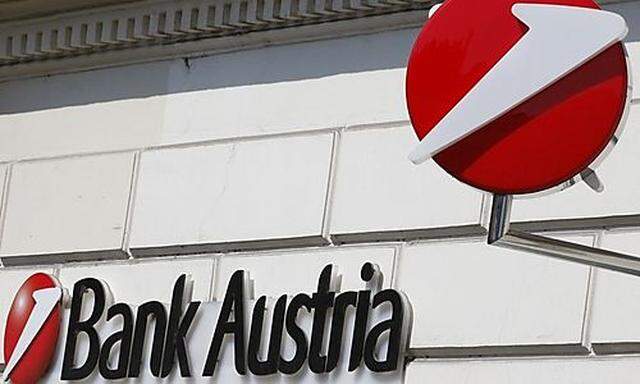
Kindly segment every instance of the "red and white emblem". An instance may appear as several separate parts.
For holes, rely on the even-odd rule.
[[[458,180],[485,191],[501,194],[521,194],[537,192],[559,185],[575,177],[595,162],[614,137],[625,111],[629,88],[625,50],[621,42],[628,30],[624,19],[616,14],[600,10],[594,0],[491,0],[481,1],[447,0],[429,20],[416,41],[408,64],[406,92],[409,111],[414,130],[421,141],[409,156],[415,164],[431,158]]]
[[[4,355],[7,362],[3,375],[4,381],[10,380],[14,384],[35,384],[43,375],[49,366],[54,354],[58,338],[61,318],[61,306],[63,291],[55,278],[47,274],[37,273],[28,278],[17,292],[9,312],[6,324],[4,343]]]

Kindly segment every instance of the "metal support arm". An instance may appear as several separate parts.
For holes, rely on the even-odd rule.
[[[582,245],[523,232],[510,229],[510,219],[512,200],[512,195],[494,195],[493,199],[488,236],[488,244],[505,248],[521,250],[583,264],[625,273],[640,277],[640,257],[615,252]]]

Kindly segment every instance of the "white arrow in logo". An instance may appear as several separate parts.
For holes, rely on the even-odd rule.
[[[22,358],[54,309],[56,305],[60,300],[62,296],[62,288],[46,288],[33,292],[33,296],[35,304],[29,317],[25,325],[3,374],[3,380],[8,381],[9,377],[16,366]]]
[[[498,118],[542,91],[552,84],[617,42],[622,40],[629,31],[624,18],[614,13],[594,9],[570,6],[519,3],[512,6],[512,13],[529,27],[528,31],[468,93],[436,125],[409,155],[411,161],[418,164],[423,162]]]

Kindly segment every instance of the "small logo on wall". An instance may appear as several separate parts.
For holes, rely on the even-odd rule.
[[[629,85],[626,54],[621,41],[629,31],[622,16],[601,10],[593,0],[531,0],[524,2],[509,0],[470,1],[447,0],[431,17],[417,39],[408,64],[406,92],[409,112],[414,129],[421,142],[410,154],[410,159],[417,164],[432,158],[445,170],[460,181],[482,190],[499,194],[523,194],[537,192],[561,185],[589,172],[601,158],[608,146],[614,144],[628,103]]]
[[[9,312],[6,324],[4,342],[4,354],[7,364],[3,373],[4,382],[10,380],[15,384],[32,384],[37,382],[47,370],[54,356],[58,339],[61,317],[61,303],[64,292],[54,277],[43,273],[37,273],[28,278],[17,292]]]

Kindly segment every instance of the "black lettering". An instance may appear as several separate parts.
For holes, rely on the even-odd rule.
[[[331,372],[337,367],[340,357],[343,338],[345,318],[346,316],[348,307],[351,306],[356,307],[357,298],[358,296],[357,292],[350,291],[342,293],[336,297],[332,321],[326,372]]]
[[[155,322],[154,331],[150,362],[150,369],[153,376],[159,377],[161,373],[161,369],[163,350],[167,320],[166,310],[163,304],[157,301],[153,301],[142,304],[137,310],[135,330],[129,367],[128,377],[135,378],[140,375],[141,362],[146,336],[147,325],[150,318]]]
[[[99,363],[99,371],[102,376],[107,379],[118,379],[125,378],[127,374],[127,368],[131,345],[133,330],[133,316],[131,308],[127,304],[119,303],[109,308],[107,315],[107,321],[111,320],[118,315],[122,316],[123,325],[122,330],[113,334],[106,339],[101,349]],[[109,367],[109,360],[113,347],[120,342],[120,348],[117,365],[114,369]]]
[[[371,291],[363,290],[364,291],[359,291],[355,322],[350,355],[349,368],[349,372],[356,370],[360,365],[362,361],[366,334],[368,322],[368,317],[370,306],[370,299]]]
[[[203,376],[208,377],[213,376],[218,360],[225,334],[233,335],[234,339],[235,365],[236,370],[241,376],[246,374],[244,330],[244,271],[236,271],[232,276],[228,285],[227,289],[212,341],[209,350],[203,373]],[[233,320],[229,319],[233,313]]]
[[[397,369],[400,352],[404,314],[402,299],[399,293],[393,290],[388,289],[382,291],[375,295],[372,305],[373,309],[386,302],[390,303],[392,307],[392,318],[382,322],[373,327],[366,340],[364,359],[368,369],[374,372],[386,372],[393,371]],[[376,346],[381,335],[389,330],[389,338],[386,359],[382,361],[377,360],[375,356]]]
[[[282,295],[275,304],[272,319],[268,351],[266,361],[259,361],[259,353],[262,336],[263,321],[265,309],[266,296],[262,296],[255,304],[254,309],[251,326],[248,353],[248,362],[249,370],[254,374],[260,376],[275,374],[278,370],[286,305],[287,295]]]
[[[283,358],[280,359],[279,370],[284,374],[293,374],[299,371],[302,367],[307,357],[308,348],[306,335],[302,329],[297,325],[296,321],[300,308],[305,307],[309,313],[313,308],[312,298],[306,294],[297,294],[291,301],[287,310],[286,319],[286,324],[287,332],[294,341],[296,345],[296,351],[294,356],[290,361]]]
[[[98,334],[94,327],[101,317],[105,307],[105,293],[102,284],[98,280],[91,278],[87,278],[79,281],[74,285],[73,296],[69,318],[69,322],[64,354],[61,380],[65,381],[80,380],[89,376],[94,370],[99,358],[100,350],[100,342]],[[84,363],[80,367],[75,367],[75,355],[77,344],[77,340],[80,333],[84,333],[88,336],[89,348],[88,355]],[[88,319],[84,321],[80,321],[83,300],[83,296],[86,291],[92,291],[94,299],[92,311]]]
[[[189,377],[191,376],[185,340],[188,330],[191,325],[201,303],[199,302],[191,302],[187,307],[186,312],[182,315],[183,302],[186,279],[186,275],[181,275],[175,283],[172,297],[171,306],[165,343],[161,377],[167,377],[173,369],[175,355],[177,354],[181,377]]]
[[[314,315],[310,345],[309,356],[309,366],[311,371],[315,373],[324,373],[326,369],[326,363],[327,357],[322,355],[322,350],[324,339],[324,334],[328,311],[333,305],[335,296],[335,292],[329,292],[330,288],[332,272],[332,265],[328,265],[322,270],[318,283],[317,292],[313,294],[312,298],[314,306]]]

